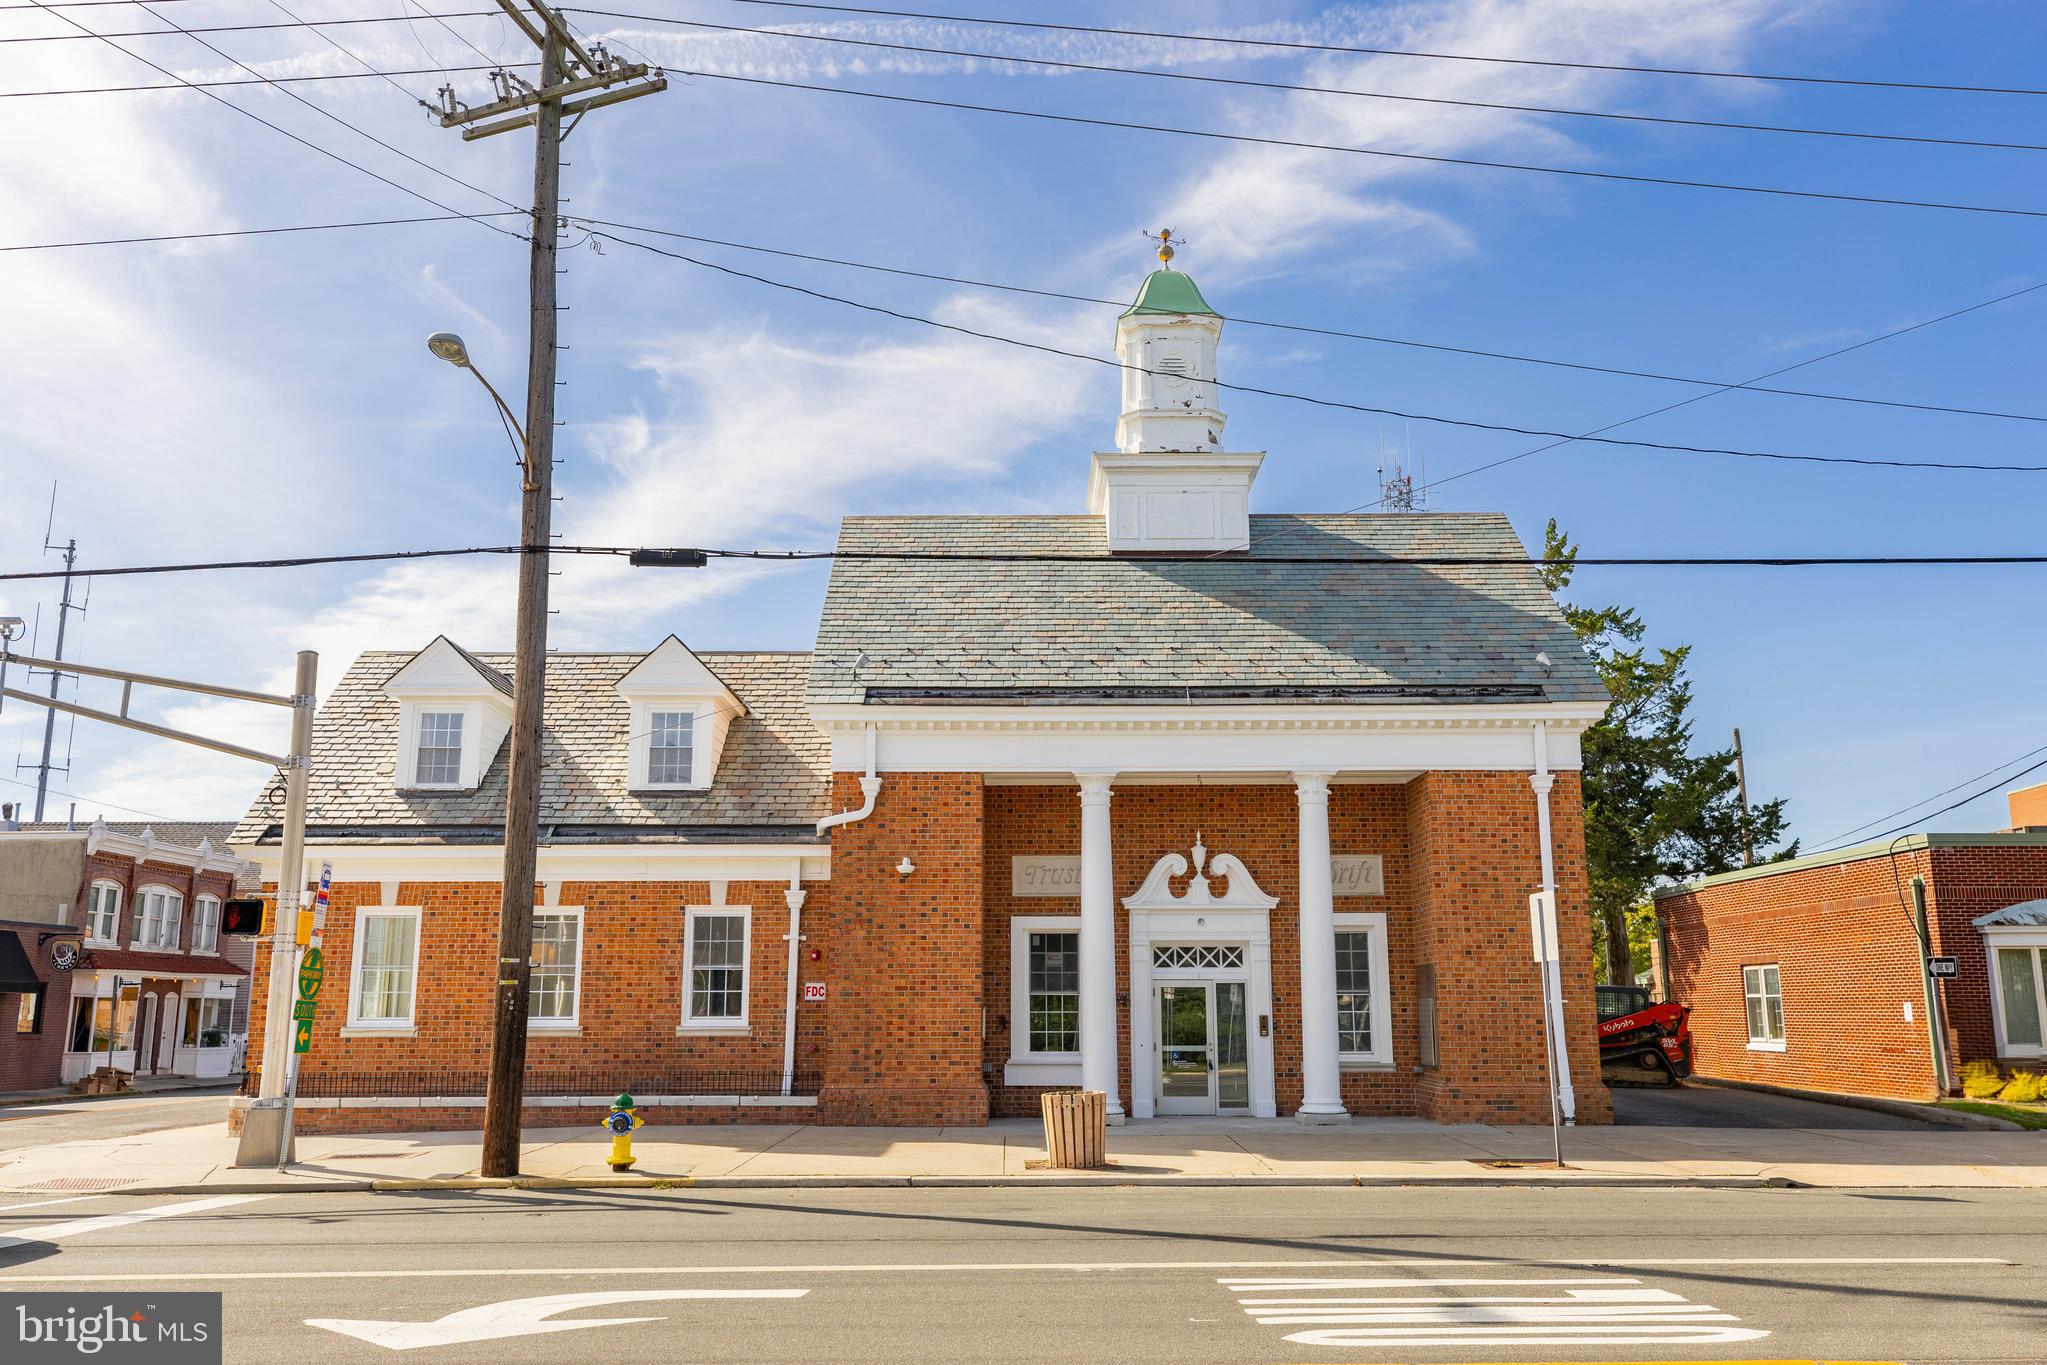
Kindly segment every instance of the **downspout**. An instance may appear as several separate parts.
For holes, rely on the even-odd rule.
[[[790,883],[784,894],[789,911],[787,981],[781,1094],[786,1098],[793,1094],[800,946],[803,940],[801,929],[801,911],[807,895],[801,885],[801,860],[791,860]]]
[[[1537,722],[1533,728],[1534,768],[1530,781],[1536,795],[1542,888],[1553,906],[1556,902],[1557,888],[1554,863],[1550,795],[1554,779],[1547,762],[1547,735],[1545,723]],[[1543,967],[1544,987],[1549,997],[1550,1045],[1554,1053],[1560,1106],[1565,1123],[1575,1123],[1575,1097],[1570,1072],[1561,985],[1561,952],[1555,962],[1546,962]]]
[[[863,820],[872,814],[882,782],[876,771],[877,755],[877,739],[876,726],[870,723],[865,727],[866,749],[866,775],[860,779],[864,802],[858,809],[825,817],[817,823],[816,829],[819,834],[838,826]]]

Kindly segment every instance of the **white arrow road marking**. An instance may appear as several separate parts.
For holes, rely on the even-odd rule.
[[[268,1197],[264,1195],[225,1195],[179,1203],[19,1229],[0,1237],[0,1251],[36,1241],[47,1242],[73,1236],[107,1230],[158,1219],[196,1213],[243,1204]]]
[[[790,1299],[806,1296],[808,1289],[739,1289],[723,1290],[667,1289],[663,1290],[609,1291],[545,1296],[505,1301],[453,1312],[429,1322],[323,1319],[307,1319],[306,1324],[398,1350],[661,1320],[647,1317],[581,1319],[566,1321],[549,1321],[553,1314],[610,1304],[695,1299]]]
[[[1238,1302],[1255,1322],[1274,1326],[1313,1326],[1319,1329],[1288,1334],[1285,1340],[1300,1345],[1374,1347],[1473,1344],[1696,1344],[1747,1341],[1769,1335],[1765,1330],[1707,1324],[1738,1324],[1738,1317],[1630,1279],[1239,1278],[1218,1281],[1240,1295],[1292,1295],[1334,1290],[1406,1290],[1400,1295],[1333,1295],[1309,1297],[1242,1297]],[[1505,1288],[1563,1288],[1560,1294],[1429,1293],[1448,1288]]]

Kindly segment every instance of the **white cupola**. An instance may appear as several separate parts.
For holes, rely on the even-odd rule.
[[[1226,416],[1219,407],[1217,360],[1223,318],[1208,304],[1190,277],[1169,266],[1174,253],[1170,228],[1158,237],[1161,268],[1146,277],[1132,305],[1118,319],[1114,347],[1123,370],[1122,407],[1116,426],[1116,451],[1094,453],[1088,497],[1089,512],[1104,517],[1112,552],[1228,551],[1249,548],[1248,496],[1264,453],[1232,453],[1222,449]]]

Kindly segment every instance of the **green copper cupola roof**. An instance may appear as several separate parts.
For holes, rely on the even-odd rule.
[[[1198,288],[1187,274],[1165,268],[1154,271],[1146,277],[1132,305],[1120,315],[1119,319],[1139,315],[1196,315],[1221,316],[1203,297]]]

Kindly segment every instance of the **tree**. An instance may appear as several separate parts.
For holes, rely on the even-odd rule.
[[[1646,625],[1632,607],[1562,604],[1562,610],[1613,698],[1607,715],[1582,735],[1582,773],[1591,911],[1609,982],[1631,985],[1635,978],[1630,923],[1657,883],[1727,871],[1743,865],[1745,846],[1759,863],[1795,857],[1797,841],[1771,851],[1785,836],[1787,821],[1782,797],[1752,807],[1744,821],[1732,748],[1695,754],[1689,710],[1694,696],[1686,671],[1690,645],[1650,650],[1642,644]],[[1566,588],[1574,572],[1577,549],[1552,518],[1545,530],[1543,579],[1553,593]]]

